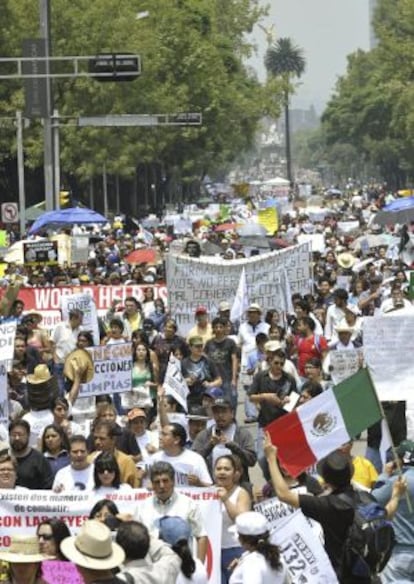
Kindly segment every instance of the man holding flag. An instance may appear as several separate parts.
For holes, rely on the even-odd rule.
[[[324,532],[325,548],[335,570],[340,578],[340,582],[346,584],[367,584],[372,582],[371,578],[357,579],[352,575],[341,572],[343,568],[341,564],[344,546],[348,532],[354,518],[354,493],[351,483],[353,471],[351,461],[343,454],[335,449],[382,417],[382,413],[375,390],[367,369],[362,369],[337,386],[323,393],[301,406],[290,414],[283,416],[267,426],[264,449],[273,486],[279,499],[296,508],[300,508],[305,515],[319,522]],[[290,490],[280,471],[277,459],[290,475],[296,476],[320,460],[319,470],[328,492],[327,496],[317,497],[302,495]],[[393,485],[391,497],[385,507],[388,518],[392,518],[397,509],[400,496],[406,492],[407,481],[401,476]]]

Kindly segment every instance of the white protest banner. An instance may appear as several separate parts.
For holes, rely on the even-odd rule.
[[[0,499],[0,549],[7,549],[10,545],[11,536],[17,534],[35,535],[36,528],[43,520],[54,517],[65,522],[74,536],[88,517],[92,506],[103,497],[92,492],[80,491],[58,494],[51,491],[30,490],[24,491],[4,490]],[[221,530],[216,527],[221,524],[221,510],[216,488],[196,488],[180,489],[176,490],[197,501],[201,512],[208,539],[206,566],[210,584],[220,584],[220,568]],[[121,513],[134,514],[136,508],[146,499],[152,496],[152,492],[144,489],[109,493],[104,497],[113,501]]]
[[[337,225],[337,229],[340,234],[350,234],[353,232],[358,232],[360,228],[359,221],[355,220],[356,221],[338,221]]]
[[[254,505],[255,510],[263,514],[266,518],[271,527],[270,541],[279,546],[283,557],[291,576],[293,584],[299,584],[303,582],[308,582],[314,584],[334,584],[338,582],[337,578],[324,548],[319,537],[315,533],[308,520],[299,509],[295,509],[274,498]]]
[[[224,300],[232,304],[235,297],[242,270],[245,267],[249,300],[260,304],[263,310],[273,308],[282,312],[286,310],[284,292],[286,276],[290,285],[291,293],[310,293],[311,272],[310,265],[310,245],[306,243],[278,251],[243,259],[227,260],[217,257],[208,257],[194,258],[169,254],[167,258],[167,283],[170,309],[176,320],[181,334],[186,334],[194,324],[194,310],[200,304],[205,305],[211,315],[217,314],[219,303]]]
[[[329,371],[335,385],[357,372],[360,366],[362,357],[361,351],[356,350],[333,350],[328,353],[330,364]]]
[[[380,400],[412,400],[414,395],[414,370],[413,349],[414,327],[414,316],[408,315],[389,315],[385,316],[364,317],[363,322],[363,337],[364,341],[363,352],[365,362],[369,369]]]
[[[321,233],[314,233],[310,234],[302,233],[297,236],[298,243],[310,243],[312,252],[319,252],[324,253],[326,248],[324,235]]]
[[[17,322],[6,322],[0,325],[0,352],[2,361],[9,361],[13,360],[14,352],[14,342],[16,330]]]
[[[172,395],[177,402],[187,411],[187,396],[189,392],[189,389],[181,371],[180,361],[172,355],[170,355],[163,384],[163,386],[167,395]]]
[[[74,309],[78,309],[83,312],[82,329],[92,331],[95,344],[98,344],[100,339],[99,334],[98,317],[94,300],[88,293],[75,294],[62,296],[61,307],[63,320],[69,320],[69,312]]]
[[[8,395],[7,386],[7,361],[0,361],[0,425],[2,425],[6,428],[8,427],[9,419]]]
[[[80,397],[85,397],[125,392],[131,390],[132,386],[132,344],[126,342],[93,347],[86,349],[90,352],[94,365],[94,378],[88,383],[82,384],[80,388]]]

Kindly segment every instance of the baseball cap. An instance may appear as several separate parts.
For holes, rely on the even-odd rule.
[[[189,406],[189,410],[187,416],[185,417],[189,420],[206,421],[208,420],[208,416],[207,411],[204,407],[197,404],[194,404]]]
[[[196,308],[195,312],[196,316],[198,314],[207,314],[207,308],[204,306],[200,305]]]
[[[402,460],[403,464],[407,465],[414,466],[414,441],[408,440],[404,440],[399,445],[396,450],[397,454]]]
[[[228,399],[222,397],[215,399],[215,400],[212,406],[213,410],[215,408],[232,408],[232,404],[231,403]]]
[[[252,511],[248,511],[250,512],[245,512],[238,515],[235,521],[237,532],[242,535],[253,536],[257,536],[265,534],[269,531],[269,525],[264,515],[258,512]]]
[[[172,546],[176,545],[179,541],[188,541],[191,536],[191,529],[187,521],[177,516],[164,516],[159,519],[159,538]]]
[[[145,418],[146,418],[146,414],[144,410],[140,408],[133,408],[128,412],[127,416],[128,422],[140,417]]]
[[[260,312],[262,311],[261,306],[257,303],[251,303],[247,309],[247,312]]]
[[[230,306],[229,302],[225,301],[223,301],[219,303],[219,311],[226,311],[231,310],[231,306]]]

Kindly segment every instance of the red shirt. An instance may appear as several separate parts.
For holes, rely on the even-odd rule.
[[[328,347],[327,341],[324,336],[317,335],[317,339],[315,339],[315,335],[310,336],[312,337],[306,338],[298,336],[295,340],[295,344],[298,352],[298,372],[303,378],[305,375],[304,367],[307,361],[312,358],[316,358],[321,359],[323,352],[327,351]]]

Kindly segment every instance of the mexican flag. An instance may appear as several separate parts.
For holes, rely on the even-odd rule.
[[[295,477],[340,446],[382,418],[381,409],[376,392],[367,369],[360,369],[359,371],[331,389],[324,392],[290,413],[277,419],[266,427],[270,435],[272,443],[278,447],[278,458],[281,464],[291,475]]]

